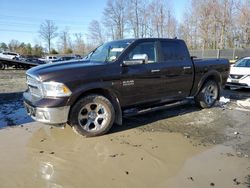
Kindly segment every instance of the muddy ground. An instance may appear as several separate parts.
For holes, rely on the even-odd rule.
[[[241,187],[250,188],[250,90],[224,90],[221,99],[214,108],[202,110],[198,108],[192,103],[169,110],[164,110],[144,115],[124,119],[124,126],[114,126],[109,134],[94,138],[85,138],[75,134],[69,126],[64,129],[49,126],[34,122],[27,116],[22,105],[21,94],[26,88],[24,71],[5,70],[0,72],[0,183],[0,188],[11,187],[51,187],[55,188],[102,187],[203,187]]]

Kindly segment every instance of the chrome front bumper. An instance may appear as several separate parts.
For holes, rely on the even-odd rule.
[[[55,108],[43,108],[33,107],[24,102],[24,105],[26,110],[28,114],[29,115],[36,121],[48,124],[62,124],[67,122],[70,108],[70,106],[59,107]]]

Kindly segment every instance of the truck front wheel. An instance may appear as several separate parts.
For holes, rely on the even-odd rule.
[[[204,108],[209,108],[213,106],[218,98],[219,94],[219,87],[217,82],[213,80],[209,80],[204,84],[199,93],[195,98],[195,101],[198,106]]]
[[[108,99],[103,96],[99,95],[90,95],[81,99],[73,106],[71,110],[69,119],[69,123],[76,132],[80,134],[88,137],[99,136],[104,134],[108,132],[112,126],[114,122],[115,116],[115,112],[112,104]]]

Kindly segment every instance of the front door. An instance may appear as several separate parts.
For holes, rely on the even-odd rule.
[[[164,79],[162,74],[161,69],[162,64],[158,62],[157,44],[156,40],[151,42],[142,42],[134,46],[134,47],[126,56],[124,60],[132,60],[137,55],[147,55],[148,61],[144,64],[134,65],[122,67],[122,90],[121,88],[123,99],[123,103],[127,106],[132,104],[145,103],[161,99],[163,93],[163,89]]]

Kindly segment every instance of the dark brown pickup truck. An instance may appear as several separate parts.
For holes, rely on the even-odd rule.
[[[94,136],[101,135],[107,132],[115,122],[117,124],[122,124],[122,117],[134,115],[157,110],[177,105],[184,103],[188,99],[194,99],[199,106],[203,108],[208,108],[214,105],[220,94],[220,89],[226,82],[229,72],[229,61],[225,59],[193,60],[189,53],[184,41],[176,39],[155,39],[130,39],[114,41],[106,43],[97,48],[93,51],[83,60],[67,62],[62,62],[35,67],[27,71],[27,80],[28,90],[23,94],[25,106],[29,115],[35,120],[49,124],[69,124],[80,134],[88,136]]]

